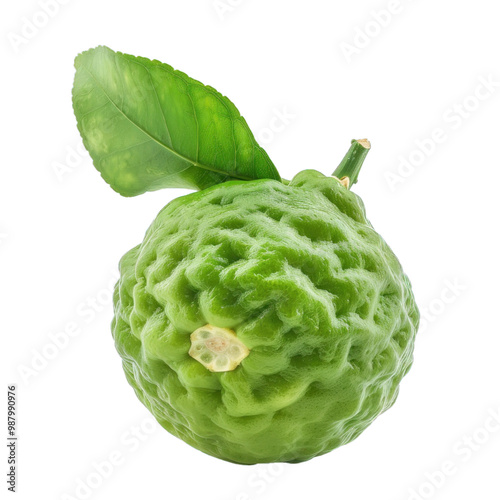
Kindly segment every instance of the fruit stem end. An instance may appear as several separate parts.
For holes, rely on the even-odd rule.
[[[340,180],[345,187],[349,189],[357,182],[359,173],[366,157],[371,148],[371,142],[367,139],[361,139],[351,141],[351,146],[344,158],[332,175]]]

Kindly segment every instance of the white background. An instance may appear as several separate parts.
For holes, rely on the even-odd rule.
[[[211,0],[181,1],[67,0],[45,21],[38,0],[2,3],[0,250],[3,416],[8,382],[18,384],[19,475],[17,496],[22,499],[117,498],[198,498],[224,500],[326,498],[392,500],[499,498],[500,433],[499,230],[500,166],[498,156],[500,89],[498,3],[491,0],[462,1],[442,0],[360,1],[222,0],[218,11]],[[370,220],[396,252],[411,279],[424,319],[416,346],[414,367],[402,384],[399,401],[353,443],[301,465],[236,466],[202,454],[157,427],[125,381],[109,330],[113,310],[109,300],[119,257],[139,241],[158,211],[170,200],[186,191],[165,190],[126,200],[107,187],[82,149],[70,102],[75,54],[100,44],[125,52],[163,60],[231,97],[285,178],[307,167],[331,173],[354,138],[368,137],[374,145],[354,190],[364,199]],[[281,124],[272,119],[278,110],[294,116]],[[2,446],[2,475],[5,479],[7,447]],[[96,466],[116,458],[113,470]],[[424,144],[428,154],[418,153],[417,141]],[[77,327],[72,338],[60,332]],[[29,30],[30,21],[45,25]],[[270,124],[284,125],[271,132]],[[490,80],[490,91],[480,81]]]

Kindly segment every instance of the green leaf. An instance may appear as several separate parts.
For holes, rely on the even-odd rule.
[[[99,47],[80,54],[75,61],[76,72],[73,90],[73,105],[80,133],[97,169],[114,190],[125,196],[134,196],[145,192],[170,187],[201,189],[230,180],[250,180],[260,178],[280,179],[278,172],[266,153],[257,143],[245,120],[230,100],[213,89],[160,62],[115,52],[106,47]]]

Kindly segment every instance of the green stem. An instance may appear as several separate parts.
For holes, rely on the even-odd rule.
[[[366,157],[371,147],[370,142],[366,139],[362,139],[360,140],[353,140],[349,150],[340,164],[332,175],[341,180],[347,177],[348,181],[348,189],[357,182],[359,173]]]

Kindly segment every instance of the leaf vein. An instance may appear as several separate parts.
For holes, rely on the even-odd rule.
[[[89,69],[84,66],[83,69],[85,69],[110,102],[120,113],[120,114],[145,135],[170,153],[176,156],[182,160],[200,168],[224,175],[230,174],[233,177],[237,179],[248,180],[252,180],[252,178],[247,176],[242,175],[236,172],[227,172],[207,165],[201,164],[197,161],[194,161],[177,152],[160,141],[148,132],[142,127],[128,116],[113,100]]]

